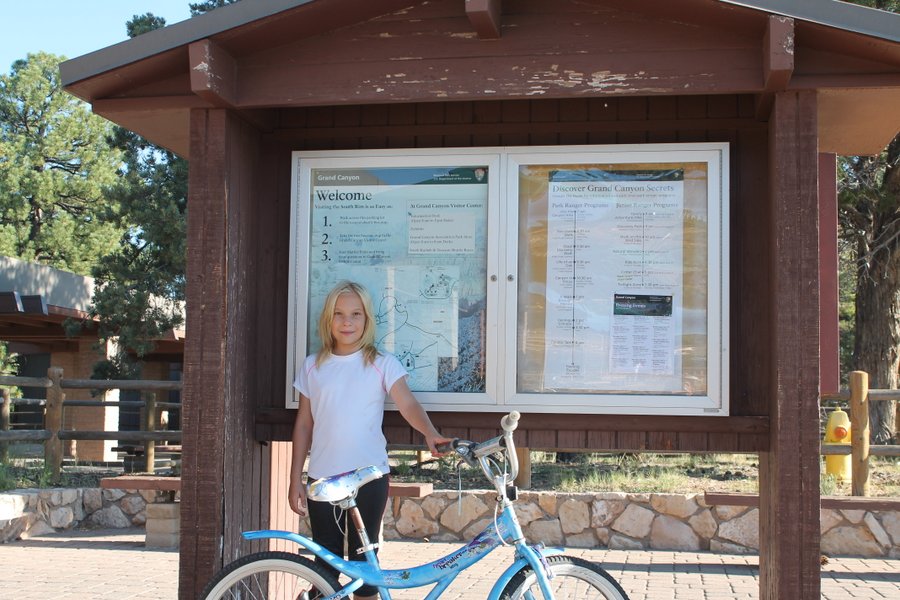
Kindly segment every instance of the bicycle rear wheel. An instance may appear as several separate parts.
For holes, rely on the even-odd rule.
[[[271,551],[252,554],[232,562],[220,571],[206,587],[200,597],[205,600],[257,600],[270,599],[311,600],[333,594],[340,586],[333,576],[309,559],[286,552]]]
[[[597,565],[588,561],[574,557],[562,556],[551,556],[546,559],[553,577],[549,583],[556,600],[628,600],[628,596],[620,586],[607,572]],[[500,600],[541,600],[543,596],[536,575],[530,566],[526,566],[516,573],[501,593]]]

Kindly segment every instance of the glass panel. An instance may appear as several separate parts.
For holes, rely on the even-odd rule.
[[[372,294],[377,323],[376,344],[384,351],[394,354],[410,372],[409,385],[413,391],[485,392],[488,168],[478,164],[457,166],[318,168],[310,169],[310,226],[307,346],[312,353],[319,349],[317,322],[326,295],[335,283],[345,278],[363,284]]]
[[[708,290],[708,167],[706,162],[659,162],[655,163],[519,165],[518,180],[519,221],[517,363],[516,386],[519,393],[706,395],[708,380],[707,338]]]

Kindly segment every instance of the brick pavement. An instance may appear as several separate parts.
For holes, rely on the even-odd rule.
[[[0,545],[0,599],[23,600],[57,598],[92,600],[105,598],[161,600],[177,598],[178,552],[143,548],[143,529],[66,532]],[[758,558],[754,556],[723,555],[707,553],[659,551],[622,551],[569,549],[567,553],[599,562],[620,582],[632,600],[726,600],[758,597]],[[889,560],[833,558],[822,569],[822,598],[826,600],[857,599],[900,599],[900,559]],[[447,600],[484,598],[493,581],[508,563],[511,550],[501,549],[491,554],[476,567],[461,574],[444,595]],[[455,545],[440,543],[391,542],[382,551],[383,562],[394,569],[435,559],[449,552]],[[395,600],[421,599],[426,593],[421,589],[394,592]]]

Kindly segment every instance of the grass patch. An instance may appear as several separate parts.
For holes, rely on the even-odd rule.
[[[622,454],[580,453],[565,457],[562,463],[554,452],[532,451],[532,484],[529,489],[536,491],[593,492],[611,491],[633,493],[696,493],[702,491],[726,493],[757,493],[759,477],[758,461],[756,455],[724,454],[682,454],[626,453]],[[458,477],[454,460],[446,458],[429,460],[420,465],[416,463],[416,452],[397,451],[391,453],[392,477],[397,481],[433,482],[436,489],[457,489],[461,482],[462,489],[484,489],[489,486],[479,470],[463,467]],[[874,456],[870,462],[870,497],[900,497],[900,459]],[[851,495],[851,485],[824,473],[822,462],[821,491],[823,495]]]

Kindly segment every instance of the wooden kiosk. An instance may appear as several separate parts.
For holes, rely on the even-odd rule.
[[[305,277],[310,240],[297,217],[298,173],[308,156],[393,157],[392,166],[451,147],[457,156],[484,152],[496,157],[502,173],[489,193],[501,215],[524,197],[522,178],[510,176],[509,165],[536,146],[548,157],[557,145],[575,153],[565,164],[602,163],[619,147],[630,152],[662,150],[671,163],[681,147],[726,149],[706,206],[717,219],[709,222],[721,265],[702,261],[704,281],[719,282],[704,299],[718,306],[714,361],[719,396],[708,414],[700,404],[669,413],[658,406],[629,411],[626,402],[609,411],[588,386],[578,388],[586,408],[516,392],[516,330],[525,321],[503,311],[521,272],[489,270],[484,287],[495,303],[482,320],[485,330],[502,332],[491,350],[503,380],[479,396],[489,404],[425,402],[443,432],[478,439],[497,428],[497,415],[524,401],[519,443],[534,448],[747,452],[760,454],[760,598],[819,598],[819,394],[834,378],[835,325],[826,318],[835,301],[835,256],[827,250],[835,232],[834,155],[879,153],[900,128],[900,17],[834,1],[607,0],[543,2],[528,0],[252,0],[233,5],[64,63],[61,68],[65,89],[93,105],[93,111],[190,159],[188,305],[185,374],[180,598],[193,598],[218,567],[248,550],[238,532],[288,523],[284,496],[290,427],[288,350],[310,309]],[[389,412],[385,429],[392,444],[415,442],[397,415]],[[696,401],[695,388],[679,388],[678,400]],[[535,308],[550,313],[550,294]],[[514,263],[514,246],[498,249]],[[488,241],[501,234],[487,227]]]

